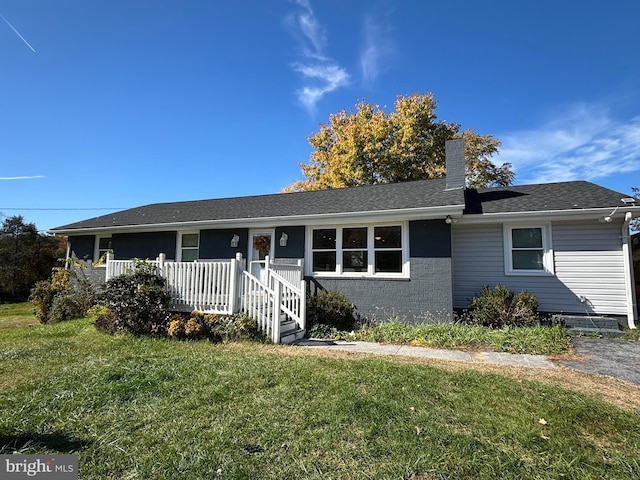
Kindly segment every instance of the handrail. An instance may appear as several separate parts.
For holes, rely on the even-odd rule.
[[[283,318],[295,321],[299,329],[305,329],[306,286],[302,274],[302,264],[270,264],[268,256],[265,260],[264,281],[256,277],[244,268],[241,254],[234,259],[221,261],[175,262],[165,260],[165,256],[161,254],[156,261],[146,261],[156,267],[159,275],[165,278],[171,297],[172,308],[184,311],[197,310],[209,313],[220,313],[227,314],[243,311],[257,320],[259,329],[276,343],[280,343],[280,325]],[[108,254],[106,264],[106,280],[134,270],[136,262],[132,260],[113,260],[113,254]],[[292,282],[291,271],[300,280]]]

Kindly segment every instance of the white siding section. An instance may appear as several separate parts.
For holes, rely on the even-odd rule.
[[[602,224],[594,221],[568,222],[553,222],[552,227],[552,246],[554,253],[555,276],[505,276],[503,248],[503,224],[457,225],[452,228],[454,295],[454,308],[466,307],[484,285],[505,285],[517,292],[523,290],[536,294],[542,311],[574,313],[590,313],[616,315],[626,315],[624,265],[621,244],[621,227],[619,223]]]

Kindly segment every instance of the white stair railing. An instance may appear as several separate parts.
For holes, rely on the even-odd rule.
[[[156,266],[158,273],[166,279],[171,298],[172,308],[183,311],[197,310],[208,313],[220,313],[227,314],[243,311],[257,320],[260,331],[276,343],[280,342],[280,328],[282,319],[293,320],[297,325],[297,330],[305,330],[306,285],[302,277],[302,262],[296,265],[278,264],[270,263],[268,256],[265,260],[264,282],[244,269],[242,255],[238,254],[234,260],[226,261],[167,262],[164,254],[160,254],[157,260],[145,262]],[[106,280],[122,274],[132,272],[137,264],[134,260],[113,260],[113,254],[108,254],[106,265]]]
[[[271,269],[268,273],[269,282],[268,285],[275,293],[275,298],[276,304],[280,306],[280,311],[289,319],[294,321],[298,324],[298,328],[304,330],[305,328],[305,315],[306,287],[303,280],[298,281],[298,286],[291,283],[276,272]]]
[[[249,272],[243,270],[242,275],[242,302],[241,309],[248,315],[256,320],[258,324],[258,329],[275,343],[279,343],[280,339],[279,319],[274,307],[275,303],[276,293]]]

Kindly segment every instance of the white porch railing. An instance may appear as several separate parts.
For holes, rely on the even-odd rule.
[[[172,298],[172,304],[175,309],[182,311],[190,311],[195,310],[214,313],[232,313],[235,309],[236,284],[234,271],[238,268],[235,260],[220,262],[162,262],[159,267],[162,275],[166,278],[168,287]]]
[[[196,310],[207,313],[229,314],[243,311],[255,319],[261,332],[278,344],[281,339],[281,322],[291,320],[297,324],[297,330],[304,330],[306,326],[305,314],[306,288],[302,275],[302,261],[294,265],[271,263],[268,256],[265,260],[266,280],[262,281],[245,270],[241,253],[234,259],[225,261],[167,262],[163,253],[156,261],[147,261],[146,263],[156,266],[158,273],[166,279],[171,298],[172,308],[178,311],[189,311]],[[113,260],[113,254],[108,254],[106,264],[106,280],[133,271],[135,267],[135,261]]]
[[[299,258],[295,264],[273,262],[268,256],[265,259],[265,266],[267,271],[275,272],[284,280],[285,280],[291,284],[298,286],[303,278],[303,260]]]
[[[107,254],[106,259],[106,281],[113,277],[132,272],[135,266],[135,261],[131,260],[113,260],[113,254]],[[145,263],[156,266],[160,263],[157,259],[156,261],[146,261]]]

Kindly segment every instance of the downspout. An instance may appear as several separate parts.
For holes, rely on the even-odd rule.
[[[634,272],[632,258],[632,252],[630,240],[630,222],[633,217],[632,212],[627,212],[625,215],[622,227],[622,249],[624,265],[624,269],[627,273],[625,276],[626,302],[627,306],[627,315],[628,327],[631,329],[636,329],[635,321],[637,320],[636,305],[636,298]]]

